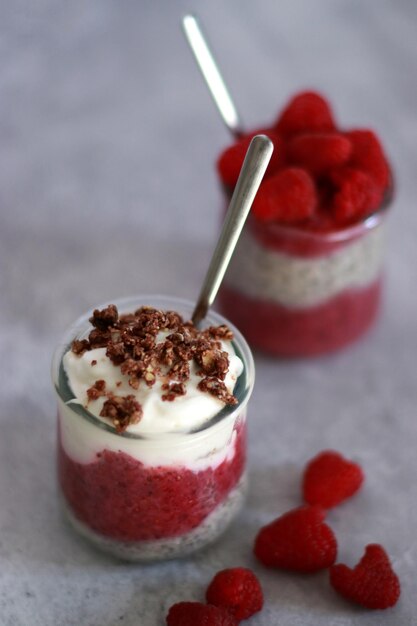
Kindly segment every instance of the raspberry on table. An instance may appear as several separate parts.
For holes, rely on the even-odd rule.
[[[223,608],[196,602],[180,602],[170,607],[166,620],[167,626],[237,626],[238,622],[233,615]]]
[[[274,567],[306,573],[311,573],[331,566],[335,561],[337,553],[337,543],[333,531],[324,521],[324,511],[318,507],[302,506],[288,512],[261,529],[255,540],[254,552],[259,561],[269,567]]]
[[[285,160],[284,153],[284,144],[279,134],[270,129],[261,129],[246,135],[238,141],[224,150],[221,154],[217,162],[217,168],[221,179],[224,184],[232,188],[236,185],[245,156],[250,143],[253,137],[258,134],[265,134],[270,138],[274,145],[274,149],[267,169],[265,175],[267,177],[279,169],[283,164]]]
[[[254,215],[261,221],[276,221],[288,223],[299,222],[307,219],[313,215],[317,205],[317,194],[315,184],[312,178],[305,170],[293,167],[283,169],[263,182],[255,198],[252,209]]]
[[[349,223],[368,216],[379,207],[382,199],[382,193],[370,175],[364,171],[349,167],[345,167],[331,172],[331,179],[336,187],[336,191],[333,197],[330,208],[336,222],[342,224]]]
[[[245,568],[237,567],[223,570],[217,573],[211,582],[206,593],[206,598],[207,602],[213,605],[225,608],[238,620],[246,619],[262,609],[263,603],[263,594],[261,586],[258,579],[251,570]]]
[[[289,162],[304,168],[314,175],[318,176],[333,168],[343,165],[348,161],[352,151],[352,145],[350,140],[342,134],[334,132],[332,133],[307,133],[295,136],[288,142],[287,154]]]
[[[275,128],[280,133],[286,136],[304,132],[324,132],[336,130],[331,109],[329,103],[318,93],[311,91],[306,91],[298,94],[292,98],[278,118]]]
[[[353,130],[345,133],[345,136],[351,141],[352,147],[352,153],[350,161],[350,165],[364,171],[370,175],[381,192],[385,191],[390,181],[390,168],[382,147],[380,142],[376,134],[369,130]]]
[[[360,488],[364,480],[364,475],[362,469],[357,463],[347,460],[338,452],[331,450],[327,450],[320,453],[309,461],[304,471],[302,488],[305,502],[311,505],[317,505],[327,509],[334,507],[355,494]]]
[[[385,609],[393,606],[397,603],[401,592],[399,579],[393,570],[389,559],[383,547],[378,544],[371,544],[366,547],[364,555],[358,564],[352,569],[343,564],[333,565],[330,569],[330,583],[335,590],[346,599],[370,609]]]

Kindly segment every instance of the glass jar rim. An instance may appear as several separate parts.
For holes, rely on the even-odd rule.
[[[148,432],[134,433],[128,432],[118,433],[114,427],[87,410],[80,404],[70,401],[76,399],[69,385],[63,367],[62,360],[65,353],[69,350],[72,341],[76,338],[84,336],[90,331],[89,322],[92,310],[82,315],[72,324],[68,327],[54,352],[52,362],[52,379],[55,390],[59,398],[69,408],[92,424],[108,432],[121,437],[140,440],[151,439],[156,440],[159,436]],[[242,412],[249,400],[253,389],[255,377],[255,367],[252,353],[246,341],[238,329],[220,314],[210,309],[204,321],[203,326],[227,324],[235,336],[231,342],[237,355],[241,358],[244,365],[243,372],[239,377],[235,386],[234,393],[238,399],[238,405],[226,405],[214,416],[196,428],[188,431],[161,433],[161,438],[171,434],[193,434],[204,433],[215,425]],[[156,294],[139,294],[139,295],[116,299],[111,301],[123,313],[130,312],[142,306],[150,306],[164,310],[178,310],[183,315],[191,314],[194,308],[194,303],[186,299]],[[93,307],[99,309],[107,307],[109,302]]]

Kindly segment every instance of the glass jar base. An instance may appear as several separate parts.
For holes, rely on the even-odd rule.
[[[208,545],[221,536],[241,509],[245,500],[247,491],[247,478],[244,474],[237,485],[233,488],[223,502],[219,504],[197,528],[181,536],[155,540],[137,541],[122,541],[99,534],[80,521],[74,514],[62,496],[61,503],[64,514],[69,523],[76,532],[100,550],[123,560],[135,562],[150,562],[184,557]]]

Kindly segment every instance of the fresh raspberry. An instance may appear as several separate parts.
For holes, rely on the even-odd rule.
[[[345,136],[352,142],[352,155],[350,161],[351,166],[362,170],[366,172],[371,176],[381,192],[387,189],[390,178],[390,168],[378,137],[371,130],[355,130],[345,133]]]
[[[383,547],[378,544],[371,544],[365,547],[365,554],[357,565],[352,569],[343,564],[333,565],[330,569],[330,582],[334,589],[345,598],[362,606],[371,609],[384,609],[394,606],[397,602],[401,592],[399,579],[393,570],[388,557]]]
[[[275,126],[276,130],[286,136],[304,132],[323,132],[336,130],[332,112],[328,103],[321,95],[315,92],[302,92],[295,96],[288,104],[279,117]]]
[[[255,198],[252,210],[254,215],[261,221],[277,221],[291,223],[302,221],[312,216],[317,204],[317,195],[314,181],[306,171],[298,168],[285,168],[263,182]]]
[[[337,553],[337,543],[333,532],[329,526],[324,523],[324,512],[318,507],[303,506],[288,512],[260,530],[255,541],[254,552],[257,558],[266,566],[275,567],[306,573],[311,573],[330,566],[334,563]]]
[[[167,626],[237,626],[238,622],[233,615],[223,608],[204,604],[197,602],[180,602],[170,607],[166,620]]]
[[[233,568],[223,570],[217,573],[211,582],[206,593],[206,599],[208,603],[227,609],[239,621],[248,618],[262,609],[263,603],[263,595],[260,583],[255,575],[251,570],[244,568]]]
[[[342,224],[347,224],[356,220],[367,217],[380,206],[382,199],[382,193],[370,175],[363,171],[349,167],[344,167],[332,172],[330,176],[337,189],[331,202],[330,208],[336,222]]]
[[[349,139],[338,133],[321,133],[311,134],[306,133],[292,138],[289,142],[287,152],[289,161],[308,170],[314,175],[320,175],[332,168],[343,165],[348,161],[352,151],[352,145]]]
[[[364,477],[363,471],[359,465],[351,461],[347,460],[339,453],[331,450],[322,452],[309,461],[304,472],[303,481],[303,495],[306,502],[311,505],[317,505],[327,509],[334,507],[357,492],[363,483]]]
[[[233,188],[237,182],[244,159],[251,140],[256,134],[264,134],[268,136],[274,144],[274,149],[265,176],[269,176],[280,168],[284,162],[284,144],[280,136],[275,132],[268,129],[261,129],[247,135],[223,151],[217,162],[217,166],[220,177],[223,183]]]

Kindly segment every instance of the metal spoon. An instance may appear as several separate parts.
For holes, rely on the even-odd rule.
[[[202,286],[192,317],[193,323],[197,325],[206,315],[214,301],[254,199],[270,160],[274,147],[270,139],[264,135],[256,135],[252,140],[247,151],[244,162],[229,205],[221,232]]]
[[[243,127],[239,115],[212,53],[197,18],[193,14],[188,14],[183,17],[182,23],[185,35],[210,92],[224,123],[232,135],[237,139],[243,134]]]

